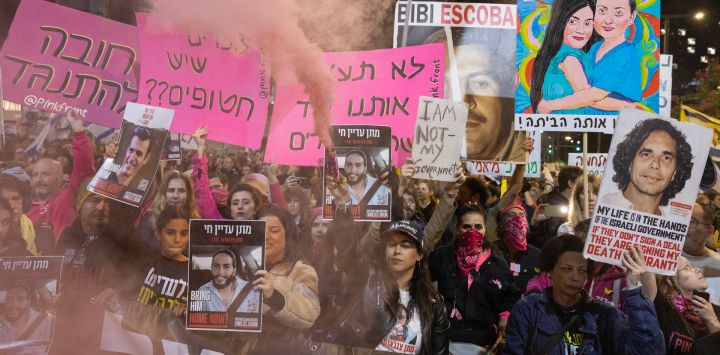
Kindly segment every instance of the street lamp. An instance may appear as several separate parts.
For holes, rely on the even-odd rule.
[[[697,20],[701,20],[704,19],[705,15],[705,13],[701,11],[700,11],[693,15],[693,17]]]
[[[699,11],[693,14],[681,14],[665,15],[661,17],[663,17],[663,21],[665,33],[663,40],[663,50],[665,54],[669,54],[669,38],[671,33],[670,28],[670,19],[692,18],[696,20],[700,21],[704,19],[706,15],[704,11]],[[685,35],[684,30],[680,30],[680,35],[683,36]]]

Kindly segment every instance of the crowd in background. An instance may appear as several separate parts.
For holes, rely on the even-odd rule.
[[[525,178],[522,164],[506,179],[505,192],[500,181],[458,170],[452,184],[413,179],[413,161],[397,162],[384,181],[392,195],[392,223],[354,222],[347,179],[325,177],[321,168],[264,164],[262,152],[205,142],[206,129],[200,127],[193,138],[198,150],[185,150],[181,160],[162,162],[150,191],[139,209],[91,193],[85,188],[104,159],[121,154],[113,138],[94,137],[77,118],[68,117],[58,123],[53,135],[39,146],[32,131],[48,122],[45,116],[29,112],[16,117],[14,130],[9,131],[0,172],[0,256],[64,256],[64,265],[59,297],[50,300],[32,287],[8,286],[0,320],[0,336],[5,342],[47,337],[40,314],[51,310],[56,322],[50,353],[102,353],[103,314],[107,311],[125,313],[124,327],[151,337],[155,346],[164,338],[187,344],[191,354],[206,348],[226,353],[342,353],[350,348],[421,354],[478,354],[485,350],[509,354],[710,354],[720,345],[720,308],[697,294],[709,288],[705,276],[720,277],[720,259],[713,240],[720,223],[720,194],[708,192],[698,194],[677,274],[661,277],[647,272],[641,248],[633,246],[623,255],[623,267],[593,262],[581,257],[600,183],[598,176],[588,176],[589,209],[585,211],[582,169],[568,166],[552,172],[545,168],[541,179]],[[187,281],[189,219],[266,220],[266,268],[253,275],[254,290],[263,294],[263,331],[258,334],[185,331],[187,294],[163,295],[158,283],[147,282],[151,274]],[[337,206],[333,220],[321,218],[326,185]]]

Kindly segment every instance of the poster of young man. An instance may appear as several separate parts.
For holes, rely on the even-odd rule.
[[[63,257],[15,257],[13,258],[0,258],[0,291],[1,307],[4,311],[0,315],[0,347],[3,353],[14,354],[47,354],[53,338],[55,315],[50,306],[58,293],[58,289]]]
[[[446,53],[444,98],[467,103],[469,110],[462,156],[468,160],[487,160],[523,163],[527,160],[522,146],[525,140],[525,133],[514,130],[515,60],[515,44],[517,17],[516,2],[512,0],[491,3],[413,2],[409,8],[407,1],[398,1],[395,10],[395,20],[394,47],[432,43],[446,43]],[[405,34],[406,23],[408,30]]]
[[[617,126],[613,136],[599,193],[599,199],[593,216],[583,256],[599,261],[617,265],[621,264],[622,255],[632,244],[641,244],[649,271],[666,275],[673,275],[677,268],[677,260],[681,253],[692,214],[692,210],[708,154],[712,133],[710,129],[697,125],[659,118],[658,115],[635,109],[622,109],[620,113]]]
[[[187,311],[187,329],[196,330],[219,330],[245,332],[260,332],[262,328],[262,293],[253,289],[254,273],[265,268],[265,221],[209,220],[191,220],[190,227],[189,303]]]
[[[636,108],[658,113],[659,99],[660,0],[643,1],[629,0],[568,0],[534,1],[519,1],[518,12],[520,20],[517,33],[517,76],[519,80],[515,97],[515,129],[523,130],[612,132],[615,118],[622,107]]]
[[[181,160],[182,156],[181,145],[181,134],[173,132],[169,132],[169,133],[165,142],[163,148],[161,155],[160,161],[177,160]]]
[[[323,219],[333,219],[335,208],[342,206],[352,208],[355,221],[390,221],[391,215],[391,197],[390,190],[385,184],[391,168],[390,153],[392,138],[391,127],[385,126],[355,125],[334,125],[331,130],[334,151],[325,153],[325,174],[326,178],[324,183],[325,196],[323,203]],[[341,180],[347,181],[347,195],[342,202],[335,196],[340,188],[337,183]],[[332,186],[328,185],[328,179],[332,179]]]
[[[88,186],[88,190],[136,207],[141,204],[149,190],[156,173],[173,115],[173,110],[133,103],[127,103],[118,146],[118,152],[114,158],[107,158]]]

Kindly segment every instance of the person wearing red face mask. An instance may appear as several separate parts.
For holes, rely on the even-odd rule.
[[[527,243],[528,224],[526,215],[524,209],[520,203],[516,201],[503,208],[497,216],[497,222],[499,235],[500,239],[494,243],[498,250],[502,252],[507,262],[507,266],[512,274],[512,286],[514,291],[521,293],[525,290],[529,281],[535,274],[535,268],[539,261],[540,253],[539,249]]]

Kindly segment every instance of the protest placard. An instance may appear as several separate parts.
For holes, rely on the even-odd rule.
[[[461,148],[463,143],[468,111],[466,103],[442,99],[437,99],[430,97],[420,97],[412,154],[416,170],[413,177],[417,179],[426,179],[440,181],[454,181],[458,162],[460,158]]]
[[[187,313],[187,328],[193,330],[217,330],[247,332],[260,332],[262,328],[262,311],[263,297],[262,292],[253,290],[253,282],[255,278],[255,272],[265,268],[265,221],[213,220],[190,220],[190,245],[189,250],[190,260],[189,281],[190,297]],[[227,300],[222,297],[219,290],[231,284],[235,291],[232,298]]]
[[[515,128],[519,130],[572,131],[612,133],[619,108],[634,107],[653,112],[658,112],[659,91],[660,1],[647,2],[632,12],[629,3],[617,5],[611,0],[599,0],[593,3],[571,0],[535,1],[530,0],[517,3],[520,21],[517,33],[517,76],[519,80],[515,96]],[[615,25],[603,26],[611,15]],[[617,43],[610,46],[604,43]]]
[[[182,158],[181,145],[181,138],[179,133],[169,132],[169,133],[162,149],[160,161],[175,160],[179,160]]]
[[[403,161],[411,155],[419,96],[441,97],[443,88],[442,69],[444,64],[442,44],[430,44],[406,48],[350,52],[326,53],[324,58],[337,80],[333,94],[332,124],[365,124],[370,123],[392,127],[392,160]],[[302,86],[279,85],[269,133],[265,157],[265,162],[271,162],[273,158],[280,164],[307,166],[321,166],[324,150],[313,129],[313,111]]]
[[[466,167],[471,174],[488,176],[492,178],[506,176],[512,176],[516,166],[514,163],[509,163],[493,161],[466,161]],[[526,137],[533,140],[533,151],[529,154],[527,162],[525,164],[525,171],[524,176],[529,177],[540,178],[542,168],[541,157],[542,148],[541,141],[541,133],[537,131],[526,132]]]
[[[53,308],[54,299],[58,294],[63,257],[12,257],[0,259],[0,294],[1,304],[4,311],[0,319],[0,349],[9,354],[47,354],[53,339],[53,331],[56,318]],[[17,325],[23,328],[16,329]]]
[[[332,127],[331,135],[334,147],[334,152],[325,152],[325,176],[330,176],[334,179],[346,179],[349,186],[349,195],[355,221],[390,221],[391,215],[391,194],[383,179],[390,172],[391,128],[386,126],[354,125],[336,125]],[[333,219],[334,213],[338,203],[343,203],[347,201],[336,201],[328,186],[324,182],[323,219]]]
[[[118,152],[115,158],[106,159],[88,186],[88,190],[127,204],[138,207],[144,199],[149,191],[157,170],[163,149],[173,117],[173,111],[169,109],[150,106],[133,103],[128,103],[126,108],[118,146]]]
[[[260,148],[267,120],[270,89],[270,77],[261,60],[261,53],[257,50],[245,47],[244,43],[232,43],[216,39],[204,34],[185,34],[158,27],[156,15],[137,14],[140,47],[142,52],[139,102],[176,110],[170,131],[192,135],[201,124],[209,128],[208,139],[253,149]]]
[[[603,174],[608,157],[606,153],[587,153],[587,173],[600,176]],[[583,168],[583,153],[568,153],[568,165]]]
[[[712,129],[712,142],[711,146],[712,150],[716,151],[720,150],[720,119],[706,114],[690,107],[685,105],[681,105],[680,110],[680,115],[679,120],[683,122],[688,122],[703,126]]]
[[[660,73],[659,96],[659,113],[664,117],[671,117],[672,87],[673,57],[672,55],[662,54],[660,56]]]
[[[135,27],[41,0],[23,0],[19,6],[7,38],[0,53],[0,65],[5,71],[3,82],[6,100],[21,103],[32,108],[64,115],[72,111],[81,119],[114,128],[120,127],[122,114],[128,101],[135,101],[137,97],[137,32]]]
[[[515,131],[513,126],[515,78],[515,41],[517,14],[515,2],[503,4],[492,3],[413,2],[410,9],[406,1],[397,1],[395,11],[394,47],[403,47],[403,38],[407,37],[406,46],[428,43],[443,43],[443,48],[450,48],[444,53],[448,60],[444,68],[444,98],[467,102],[469,109],[465,136],[466,142],[462,154],[464,159],[477,161],[481,160],[525,163],[526,155],[522,148],[526,133]],[[407,21],[408,32],[403,33]]]
[[[621,256],[632,244],[638,244],[643,248],[649,272],[672,276],[677,271],[677,260],[681,253],[709,150],[711,130],[697,125],[662,119],[657,115],[634,109],[622,109],[620,113],[616,130],[613,136],[599,193],[599,197],[592,220],[583,255],[594,260],[621,266]]]

